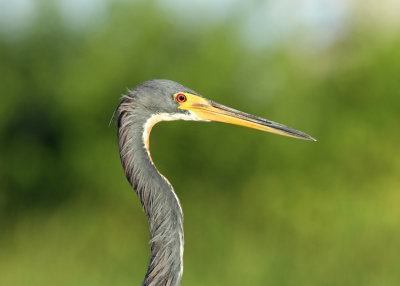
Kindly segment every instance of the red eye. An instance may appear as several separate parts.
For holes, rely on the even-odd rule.
[[[186,95],[181,93],[179,94],[177,94],[176,98],[177,102],[181,103],[186,101],[187,99]]]

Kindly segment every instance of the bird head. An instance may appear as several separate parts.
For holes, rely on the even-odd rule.
[[[196,92],[184,86],[173,81],[161,79],[156,79],[144,82],[131,91],[128,96],[132,104],[143,112],[145,112],[154,118],[153,123],[161,121],[181,120],[214,121],[228,123],[242,126],[300,139],[316,141],[314,138],[302,132],[272,121],[233,109],[217,103],[205,98]]]

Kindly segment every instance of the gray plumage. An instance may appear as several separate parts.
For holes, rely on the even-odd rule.
[[[183,268],[183,215],[180,203],[171,185],[165,177],[160,174],[151,159],[148,140],[152,126],[160,121],[181,119],[185,120],[216,121],[234,124],[296,138],[315,141],[312,137],[302,132],[278,123],[233,109],[203,98],[194,91],[175,82],[167,80],[150,80],[139,85],[122,98],[121,102],[117,109],[118,115],[118,136],[121,161],[127,178],[139,197],[148,218],[151,237],[150,243],[151,257],[143,285],[160,285],[175,286],[180,285]]]
[[[197,93],[177,83],[167,80],[151,80],[141,84],[124,96],[118,108],[118,136],[121,161],[128,180],[138,195],[148,218],[151,237],[150,245],[151,249],[151,256],[149,265],[143,285],[179,285],[182,273],[183,229],[183,216],[180,205],[171,185],[165,177],[160,174],[152,161],[143,141],[143,136],[145,123],[155,114],[168,113],[172,112],[184,114],[188,111],[178,110],[178,103],[174,101],[173,94],[179,92]]]

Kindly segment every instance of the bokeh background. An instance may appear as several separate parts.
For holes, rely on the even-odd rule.
[[[153,130],[151,138],[152,157],[163,174],[169,178],[181,200],[185,216],[185,265],[182,285],[400,285],[400,32],[399,1],[330,0],[212,1],[155,0],[151,1],[62,0],[52,1],[28,0],[1,0],[0,6],[0,285],[139,285],[145,274],[149,257],[147,221],[136,195],[125,179],[119,160],[115,123],[108,123],[121,95],[141,82],[152,78],[167,78],[179,82],[220,103],[282,123],[306,132],[318,139],[316,144],[219,123],[176,122],[160,123]]]

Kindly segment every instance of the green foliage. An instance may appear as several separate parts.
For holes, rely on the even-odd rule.
[[[333,48],[322,54],[304,55],[288,46],[253,52],[239,40],[234,25],[227,22],[211,28],[187,29],[152,4],[113,5],[108,18],[81,32],[68,30],[48,9],[34,24],[24,38],[14,41],[0,40],[2,91],[0,110],[0,148],[2,152],[0,164],[0,285],[138,285],[145,273],[149,256],[147,222],[138,200],[124,177],[119,161],[115,125],[107,126],[122,93],[149,78],[168,78],[189,86],[210,99],[303,130],[319,140],[315,144],[218,123],[176,122],[161,123],[153,129],[151,139],[152,156],[161,172],[169,178],[181,200],[185,214],[185,269],[182,285],[398,285],[400,231],[399,190],[400,157],[398,153],[400,96],[399,88],[400,60],[400,36],[383,37],[358,27]]]

